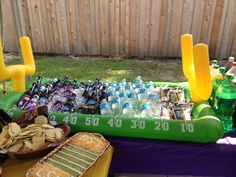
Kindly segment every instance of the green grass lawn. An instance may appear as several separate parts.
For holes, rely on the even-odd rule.
[[[68,57],[56,56],[51,57],[47,56],[36,56],[35,58],[37,70],[36,75],[40,75],[51,78],[56,77],[60,77],[67,76],[71,79],[76,79],[80,81],[93,80],[97,77],[101,78],[103,81],[107,80],[111,81],[115,80],[117,81],[121,80],[125,78],[131,82],[135,77],[140,75],[144,81],[168,81],[177,82],[186,81],[182,71],[182,66],[181,59],[170,59],[148,60],[124,59],[99,58],[95,58],[81,57],[76,59],[72,59]],[[6,61],[7,66],[8,65],[21,63],[20,59],[11,59]],[[7,91],[11,91],[11,81],[6,81]],[[0,84],[0,88],[2,91],[2,84]]]

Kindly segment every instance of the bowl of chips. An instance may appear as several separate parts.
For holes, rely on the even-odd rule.
[[[41,115],[34,119],[34,123],[26,124],[18,124],[13,122],[3,127],[2,131],[0,135],[0,149],[5,149],[8,155],[14,158],[28,158],[41,156],[46,154],[56,147],[62,142],[63,142],[70,132],[70,128],[64,123],[60,123],[52,125],[45,116]]]

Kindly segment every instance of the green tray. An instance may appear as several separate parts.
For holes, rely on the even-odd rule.
[[[208,102],[203,102],[201,103],[195,103],[192,113],[193,120],[175,120],[159,119],[148,117],[147,118],[135,117],[132,118],[123,116],[111,116],[97,115],[69,113],[49,113],[50,120],[59,121],[63,121],[70,126],[72,134],[83,131],[100,133],[103,135],[128,137],[143,138],[155,139],[172,140],[180,141],[201,142],[205,143],[210,142],[214,142],[221,138],[224,132],[223,126],[220,121],[215,115]],[[10,116],[15,117],[23,113],[23,111],[12,108],[18,101],[22,93],[17,93],[12,92],[7,94],[7,96],[0,96],[0,107],[8,112]],[[178,83],[158,82],[154,84],[157,86],[166,85],[173,87],[180,86],[185,88],[185,96],[190,97],[188,83]],[[32,81],[26,85],[31,85]],[[43,80],[45,81],[49,79]]]

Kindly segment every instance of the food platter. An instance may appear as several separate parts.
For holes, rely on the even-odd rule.
[[[70,131],[70,127],[69,126],[65,124],[61,124],[61,125],[57,126],[62,129],[64,133],[60,140],[58,140],[52,143],[48,144],[48,145],[36,150],[29,151],[25,151],[11,152],[8,151],[7,154],[11,157],[19,159],[29,158],[38,157],[44,155],[48,153],[56,147],[65,140],[67,136],[68,136]],[[23,126],[25,126],[24,124]]]
[[[25,112],[21,114],[13,121],[5,125],[2,129],[0,136],[0,148],[11,157],[20,159],[23,158],[29,158],[41,156],[46,154],[56,147],[62,142],[66,139],[70,132],[70,127],[63,122],[49,121],[47,116],[47,107],[43,106],[35,109],[31,111]]]

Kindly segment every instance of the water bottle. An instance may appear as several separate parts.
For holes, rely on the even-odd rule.
[[[159,117],[160,117],[161,108],[160,99],[160,95],[156,94],[157,93],[153,93],[149,95],[147,99],[147,103],[150,105],[150,109],[151,109],[154,116]]]
[[[149,104],[148,103],[144,103],[141,107],[140,109],[140,113],[141,117],[152,117],[152,111]]]
[[[127,93],[123,91],[123,92],[120,93],[119,96],[123,103],[127,101],[128,99],[128,94]]]
[[[117,95],[119,95],[123,90],[124,92],[124,87],[122,86],[117,86],[115,90],[116,94]]]
[[[159,102],[160,100],[160,95],[159,95],[155,93],[150,93],[152,94],[149,94],[147,98],[147,102],[150,104],[155,104]]]
[[[109,115],[113,114],[113,113],[110,106],[108,102],[102,102],[104,103],[100,104],[100,109],[101,115]]]
[[[128,94],[133,93],[131,92],[135,92],[134,91],[132,87],[132,83],[127,83],[125,87],[125,92]]]
[[[111,90],[107,92],[108,100],[109,102],[113,102],[111,101],[116,97],[116,93],[113,91]]]
[[[230,75],[226,75],[226,78],[218,88],[215,95],[215,99],[214,108],[217,114],[220,118],[222,122],[225,129],[226,130],[230,130],[232,127],[232,118],[233,112],[236,106],[236,88],[232,82],[232,78],[234,78]]]
[[[143,83],[142,78],[141,80],[141,76],[138,76],[138,78],[137,76],[133,82],[134,84],[139,85]]]
[[[125,86],[126,84],[126,79],[124,79],[120,81],[119,85],[121,86]]]
[[[144,88],[146,87],[141,83],[135,83],[137,84],[132,84],[132,88],[137,94],[139,91],[139,89]]]
[[[111,87],[115,88],[117,85],[116,81],[114,81],[110,83],[109,87]]]
[[[123,115],[125,115],[129,116],[134,117],[135,113],[135,105],[134,104],[130,102],[126,102],[123,106],[123,112],[122,110]]]
[[[123,109],[122,101],[119,97],[115,97],[112,102],[112,110],[116,115],[121,113]]]
[[[145,88],[141,88],[140,90],[139,88],[138,100],[141,102],[146,102],[148,97],[147,89]]]
[[[135,105],[137,105],[139,101],[138,98],[138,94],[136,93],[132,93],[128,94],[128,101],[134,104]]]
[[[148,94],[149,94],[153,92],[155,88],[153,82],[151,80],[147,85],[146,83],[146,88],[148,92]]]

